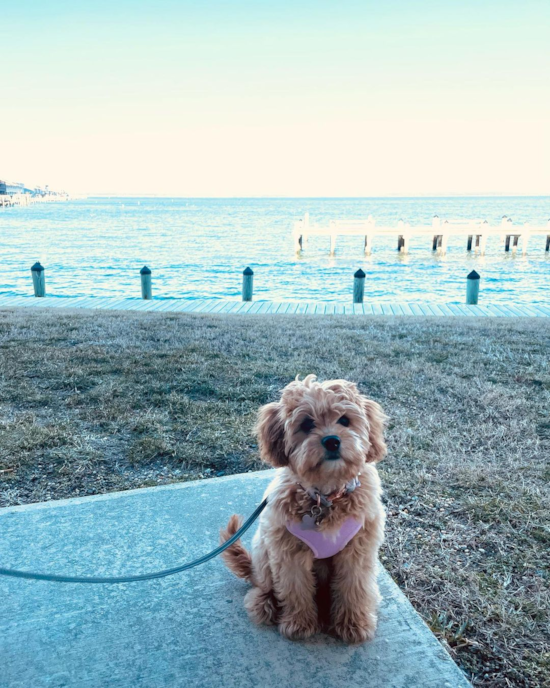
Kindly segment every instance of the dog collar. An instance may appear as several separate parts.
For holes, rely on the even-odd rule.
[[[358,475],[344,485],[339,489],[327,495],[323,494],[317,487],[304,488],[300,483],[296,484],[315,502],[318,507],[322,506],[327,508],[333,506],[333,502],[338,499],[349,494],[361,485]]]
[[[307,530],[315,530],[320,524],[325,517],[335,501],[353,492],[360,485],[359,474],[339,489],[327,495],[324,494],[314,487],[309,488],[305,488],[299,483],[297,483],[300,489],[306,493],[314,503],[311,507],[309,511],[302,516],[301,528]]]

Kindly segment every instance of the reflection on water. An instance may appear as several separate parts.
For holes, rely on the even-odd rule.
[[[329,256],[329,237],[311,237],[303,255],[295,257],[291,232],[293,221],[309,210],[312,222],[326,223],[332,219],[360,219],[372,214],[379,224],[396,224],[401,217],[413,225],[430,223],[434,213],[449,221],[482,218],[497,225],[505,213],[518,224],[546,225],[550,212],[550,198],[352,199],[93,199],[0,210],[0,293],[31,294],[30,267],[38,258],[46,268],[48,295],[140,296],[139,270],[145,263],[152,268],[155,297],[202,297],[239,298],[243,269],[249,264],[255,271],[255,299],[350,302],[353,285],[353,273],[360,267],[366,272],[365,299],[380,301],[464,302],[466,274],[474,267],[482,276],[480,302],[548,303],[550,292],[550,256],[545,250],[546,236],[531,236],[528,255],[506,253],[499,237],[489,238],[486,256],[466,252],[466,238],[450,239],[446,257],[431,252],[431,237],[415,237],[410,254],[398,254],[395,238],[375,238],[372,255],[363,256],[363,237],[338,237],[335,256]]]

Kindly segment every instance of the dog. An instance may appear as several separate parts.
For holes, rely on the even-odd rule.
[[[268,503],[263,512],[249,553],[239,540],[223,553],[224,560],[231,572],[253,584],[245,598],[245,606],[252,620],[258,624],[277,625],[282,636],[299,641],[325,630],[353,645],[374,638],[380,597],[377,581],[378,550],[383,542],[385,515],[381,500],[381,487],[375,464],[385,456],[384,426],[387,419],[379,405],[361,394],[355,384],[344,380],[318,381],[313,374],[300,381],[298,377],[283,389],[280,400],[263,406],[259,411],[256,428],[261,458],[279,470],[266,492]],[[222,543],[236,533],[243,520],[234,514],[220,536]]]

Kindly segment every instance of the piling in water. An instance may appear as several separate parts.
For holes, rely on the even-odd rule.
[[[242,301],[252,301],[253,297],[253,271],[249,266],[243,271],[242,290]]]
[[[152,282],[151,271],[148,266],[144,266],[140,271],[141,279],[141,288],[142,298],[146,300],[152,299]]]
[[[480,275],[474,270],[468,274],[467,279],[466,305],[476,305],[478,302]]]
[[[354,274],[353,303],[363,303],[364,293],[365,274],[362,269],[358,269]]]
[[[34,292],[35,297],[45,297],[46,292],[45,287],[45,270],[38,260],[31,268],[31,273],[33,282]]]

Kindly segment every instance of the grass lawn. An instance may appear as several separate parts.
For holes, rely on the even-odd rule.
[[[356,381],[391,417],[388,432],[389,456],[380,466],[388,513],[387,536],[381,560],[438,637],[447,644],[455,659],[478,686],[550,686],[550,461],[550,322],[529,320],[367,319],[350,317],[190,316],[173,314],[37,312],[0,310],[0,506],[5,506],[253,470],[261,467],[251,429],[258,406],[276,398],[278,390],[299,374],[315,373],[321,378],[343,377]]]

